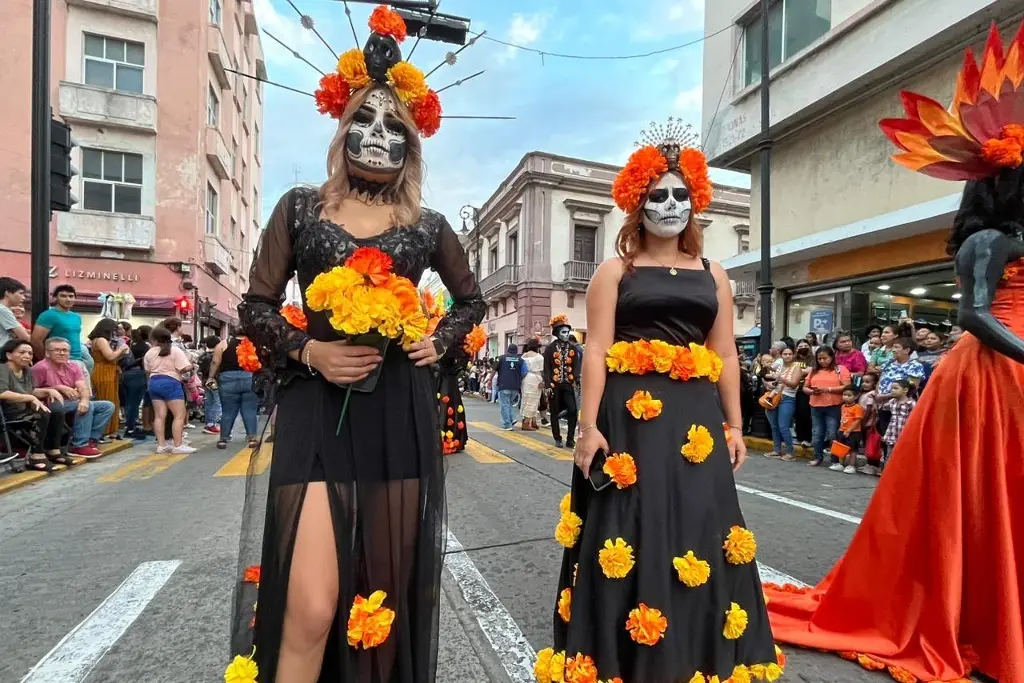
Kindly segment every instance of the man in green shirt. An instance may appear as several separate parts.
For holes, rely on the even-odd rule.
[[[91,373],[94,364],[91,355],[82,344],[82,317],[72,310],[76,302],[76,290],[72,285],[63,284],[56,287],[53,293],[55,305],[44,312],[35,320],[31,338],[36,357],[41,359],[45,357],[45,340],[52,336],[67,339],[71,346],[70,360],[82,360]]]

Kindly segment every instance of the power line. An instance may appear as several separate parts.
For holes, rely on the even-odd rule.
[[[730,82],[739,52],[742,42],[738,40],[729,69],[724,79],[723,86],[715,111],[711,119],[707,129],[707,134],[709,138],[714,127],[713,126],[719,112],[726,91]],[[703,141],[706,145],[707,140]],[[703,151],[704,144],[701,146]]]

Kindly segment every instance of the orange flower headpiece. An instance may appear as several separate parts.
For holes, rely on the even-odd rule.
[[[612,196],[618,207],[626,213],[632,213],[640,206],[651,184],[668,171],[681,174],[691,196],[692,213],[700,214],[710,206],[713,195],[713,187],[705,154],[695,146],[697,138],[690,125],[670,116],[667,125],[651,124],[651,128],[642,134],[644,144],[632,154],[626,164],[613,183]]]
[[[441,119],[441,106],[437,93],[428,87],[423,72],[408,62],[402,61],[399,45],[407,36],[406,24],[400,15],[384,4],[374,10],[369,20],[371,35],[363,49],[354,48],[341,55],[335,71],[322,77],[318,88],[314,94],[318,111],[337,119],[341,117],[353,93],[375,83],[387,85],[408,108],[422,137],[431,137],[439,130]]]
[[[558,329],[560,327],[571,327],[567,314],[559,314],[552,317],[550,321],[550,326],[553,331]]]
[[[887,137],[902,150],[892,158],[903,167],[940,179],[959,181],[992,177],[1004,169],[1020,167],[1024,162],[1024,23],[1006,49],[994,21],[979,65],[971,49],[967,50],[952,103],[948,111],[936,100],[905,90],[901,95],[907,118],[882,120],[879,125]]]

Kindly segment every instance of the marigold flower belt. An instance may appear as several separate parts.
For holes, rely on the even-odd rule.
[[[660,340],[641,340],[632,342],[620,341],[613,344],[607,351],[606,364],[611,373],[643,375],[653,372],[667,374],[673,379],[684,381],[696,378],[707,378],[713,382],[718,382],[724,363],[717,353],[703,345],[691,343],[687,346],[676,346]]]

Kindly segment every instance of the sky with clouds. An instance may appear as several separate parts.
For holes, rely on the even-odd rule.
[[[428,81],[436,89],[486,68],[485,74],[440,94],[445,114],[516,116],[515,121],[445,120],[439,133],[425,142],[426,176],[424,204],[445,213],[454,226],[460,225],[459,208],[466,204],[482,205],[526,153],[535,150],[622,165],[639,131],[651,121],[674,115],[691,122],[699,131],[702,97],[702,45],[642,59],[613,61],[571,60],[525,52],[482,39],[462,52],[456,65],[442,67]],[[508,42],[552,52],[588,55],[618,55],[650,52],[701,38],[704,0],[459,0],[442,0],[439,11],[472,19],[471,29]],[[326,150],[336,127],[330,118],[318,114],[310,97],[267,86],[265,99],[263,204],[265,220],[278,197],[297,181],[318,184],[324,179]],[[255,0],[257,18],[261,26],[326,71],[333,67],[332,53],[312,33],[300,27],[297,15],[285,0]],[[311,17],[329,44],[340,52],[355,46],[342,3],[336,0],[292,0],[299,9]],[[310,92],[315,89],[320,75],[263,35],[269,79]],[[411,60],[425,72],[436,66],[453,46],[423,40]],[[350,4],[361,45],[368,34],[366,19],[373,5]],[[735,184],[748,185],[745,176],[726,172],[715,178]],[[408,55],[412,40],[403,44],[403,54]]]

